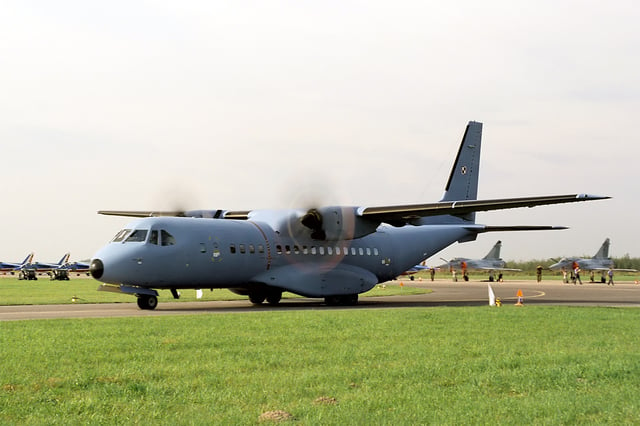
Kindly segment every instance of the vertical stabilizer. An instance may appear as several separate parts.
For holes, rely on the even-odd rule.
[[[34,254],[32,251],[26,258],[22,261],[21,266],[23,266],[31,264],[33,260]]]
[[[60,260],[57,264],[57,265],[61,266],[66,264],[67,263],[70,256],[70,253],[66,253]]]
[[[602,245],[596,254],[595,254],[594,258],[607,259],[609,258],[609,253],[610,239],[606,238]]]
[[[497,241],[496,243],[486,256],[482,259],[489,260],[499,260],[500,258],[501,245],[501,241]]]
[[[467,126],[452,169],[441,201],[475,200],[477,197],[479,166],[482,131],[482,123],[471,121]]]

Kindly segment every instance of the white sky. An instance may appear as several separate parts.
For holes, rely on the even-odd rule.
[[[478,214],[479,222],[492,225],[542,224],[571,226],[568,231],[484,234],[474,243],[455,245],[433,257],[483,256],[499,238],[503,241],[502,257],[508,260],[594,254],[606,236],[612,239],[611,255],[639,257],[637,220],[640,100],[640,3],[633,1],[483,1],[435,2],[413,1],[111,1],[8,1],[0,5],[0,178],[2,192],[0,260],[17,262],[33,250],[40,261],[56,261],[68,250],[73,261],[88,258],[130,220],[96,215],[98,209],[136,209],[205,208],[240,209],[289,207],[311,198],[322,204],[379,205],[431,202],[440,198],[464,128],[469,119],[485,123],[479,197],[486,198],[587,192],[613,196],[613,200]]]

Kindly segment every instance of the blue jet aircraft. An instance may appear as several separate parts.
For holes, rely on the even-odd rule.
[[[31,263],[35,254],[32,251],[21,263],[15,262],[0,262],[0,272],[4,273],[8,272],[12,275],[17,271],[19,271]]]
[[[324,298],[327,304],[351,305],[357,303],[358,295],[371,289],[378,283],[390,280],[455,242],[473,241],[481,232],[558,229],[552,226],[489,226],[475,223],[475,212],[604,199],[609,197],[580,194],[477,200],[482,123],[470,122],[466,129],[441,200],[434,203],[377,207],[333,206],[305,209],[233,211],[226,210],[158,211],[99,211],[100,214],[128,216],[141,218],[130,223],[93,256],[90,269],[92,277],[104,283],[99,289],[136,295],[140,309],[154,309],[157,305],[158,289],[168,289],[178,299],[180,289],[227,288],[236,293],[249,296],[250,302],[278,304],[284,290],[307,297]]]

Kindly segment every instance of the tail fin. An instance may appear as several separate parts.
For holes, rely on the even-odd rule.
[[[610,239],[608,238],[607,237],[598,251],[594,256],[594,258],[607,259],[609,258],[609,253]]]
[[[477,196],[480,154],[481,147],[482,127],[482,123],[470,121],[467,126],[462,140],[443,195],[440,201],[449,201],[476,200]],[[429,221],[433,223],[475,223],[475,212],[471,212],[460,216],[440,216]]]
[[[30,262],[31,264],[34,256],[34,253],[32,252],[22,261],[21,266],[30,264]]]
[[[491,260],[496,260],[500,259],[501,244],[500,240],[496,242],[496,243],[486,256],[482,259]]]
[[[482,123],[471,121],[467,126],[452,169],[441,201],[477,200],[479,166],[482,132]]]
[[[59,266],[65,265],[67,263],[70,256],[70,253],[66,253],[60,260],[57,264]]]

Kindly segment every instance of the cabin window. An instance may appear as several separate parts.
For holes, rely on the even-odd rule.
[[[243,244],[239,244],[239,251],[241,254],[245,254],[245,245]]]
[[[263,252],[264,254],[264,249],[263,245],[258,245],[258,253],[262,254]]]
[[[145,241],[147,236],[148,230],[137,229],[139,230],[135,230],[126,238],[125,242],[143,242]]]
[[[348,255],[349,252],[347,247],[343,247],[343,249],[344,255]]]
[[[335,249],[336,255],[340,255],[341,254],[341,250],[340,247],[336,247]]]
[[[332,255],[333,253],[333,248],[331,247],[327,247],[327,253],[328,255]]]
[[[230,247],[230,252],[231,254],[235,254],[236,252],[236,248],[235,244],[231,244]]]
[[[358,248],[358,253],[361,257],[364,253],[364,252],[363,248],[359,247],[361,248]]]
[[[320,248],[319,246],[319,253],[320,255],[324,255],[325,253],[325,248],[321,246]]]
[[[300,252],[299,248],[296,244],[295,246],[294,244],[293,249],[294,254],[299,254]]]
[[[282,246],[280,245],[276,245],[276,251],[278,255],[281,255],[282,253]]]
[[[308,248],[306,245],[302,247],[302,253],[306,255],[307,253],[308,255]]]
[[[369,256],[371,255],[371,250],[368,246],[366,249],[366,253],[368,257]]]
[[[311,248],[311,253],[312,255],[316,255],[317,251],[316,252],[316,248],[317,247],[313,246]]]
[[[204,243],[200,243],[200,252],[202,253],[206,253],[206,247]]]
[[[175,243],[175,239],[171,234],[164,230],[161,230],[161,235],[160,233],[161,239],[161,245],[163,246],[167,246],[174,245]]]
[[[355,256],[356,254],[356,249],[357,248],[353,247],[351,249],[351,255]]]
[[[377,256],[379,255],[379,252],[377,248],[374,248],[373,251],[374,255]]]
[[[250,254],[254,254],[255,252],[255,248],[253,244],[249,244],[248,246],[249,252]]]
[[[287,254],[291,254],[291,250],[289,245],[285,245],[285,253]]]
[[[113,239],[112,242],[120,242],[124,240],[131,231],[131,229],[123,229],[116,234]]]

